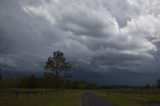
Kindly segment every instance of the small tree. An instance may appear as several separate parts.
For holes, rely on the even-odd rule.
[[[160,80],[159,78],[156,82],[156,87],[160,89]]]
[[[2,71],[2,69],[0,67],[0,89],[2,86],[2,81],[1,83],[2,77],[1,69]]]
[[[64,73],[68,72],[69,69],[71,69],[71,65],[68,61],[67,63],[63,53],[59,51],[55,51],[53,54],[53,56],[48,58],[48,61],[46,63],[44,68],[46,69],[44,70],[49,70],[49,72],[53,73],[55,76],[55,88],[57,92],[58,83],[58,80],[59,74],[63,72]]]
[[[1,70],[2,70],[0,67],[0,82],[2,78],[2,76]]]
[[[29,88],[30,86],[29,85],[30,77],[24,76],[22,76],[19,80],[19,82],[18,87],[21,88]]]
[[[29,83],[28,84],[29,88],[33,88],[32,89],[37,87],[38,83],[37,85],[38,82],[36,76],[35,76],[32,74],[29,79]]]

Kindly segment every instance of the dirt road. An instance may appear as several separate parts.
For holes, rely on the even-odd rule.
[[[109,102],[98,96],[97,96],[91,92],[87,91],[86,93],[85,91],[82,97],[82,106],[116,106],[114,105],[110,102]]]

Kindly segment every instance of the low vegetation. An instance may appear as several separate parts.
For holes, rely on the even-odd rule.
[[[19,95],[18,96],[17,98],[14,92],[1,92],[0,95],[0,106],[80,106],[81,104],[81,98],[80,100],[82,92],[80,91],[72,90],[68,90],[64,92],[54,92],[54,90],[52,90],[48,92],[46,91],[41,92],[39,91],[36,93],[23,93]],[[26,91],[28,90],[24,90],[22,91]]]
[[[131,89],[127,90],[129,89],[121,90],[123,89],[120,89],[116,90],[99,90],[94,92],[99,96],[103,97],[104,98],[108,101],[110,101],[118,106],[149,106],[150,103],[156,102],[160,102],[160,90],[156,89]]]

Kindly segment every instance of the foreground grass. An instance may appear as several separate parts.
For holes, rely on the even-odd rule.
[[[21,94],[16,98],[14,93],[0,93],[0,106],[80,106],[81,104],[81,96],[82,92],[80,91],[67,91],[63,93],[62,91],[57,93],[55,92],[51,92],[40,94],[42,93],[31,94],[27,95],[29,94]]]
[[[160,95],[152,93],[153,94],[147,93],[143,93],[143,95],[139,93],[129,93],[131,94],[127,93],[125,95],[125,90],[123,93],[119,92],[115,92],[115,93],[113,92],[109,94],[105,91],[101,91],[103,90],[99,91],[95,91],[95,92],[97,95],[102,97],[109,101],[111,101],[111,102],[116,104],[118,106],[150,106],[148,105],[152,102],[160,102]],[[146,92],[145,90],[144,92]]]

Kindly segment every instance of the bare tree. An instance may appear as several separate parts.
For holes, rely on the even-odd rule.
[[[60,73],[64,73],[68,72],[69,69],[71,69],[71,65],[68,61],[67,63],[66,60],[64,56],[64,55],[65,54],[60,51],[55,51],[53,54],[53,56],[48,58],[48,60],[45,65],[44,68],[45,70],[49,70],[49,72],[53,73],[55,76],[55,88],[57,92],[58,82],[58,78]]]

